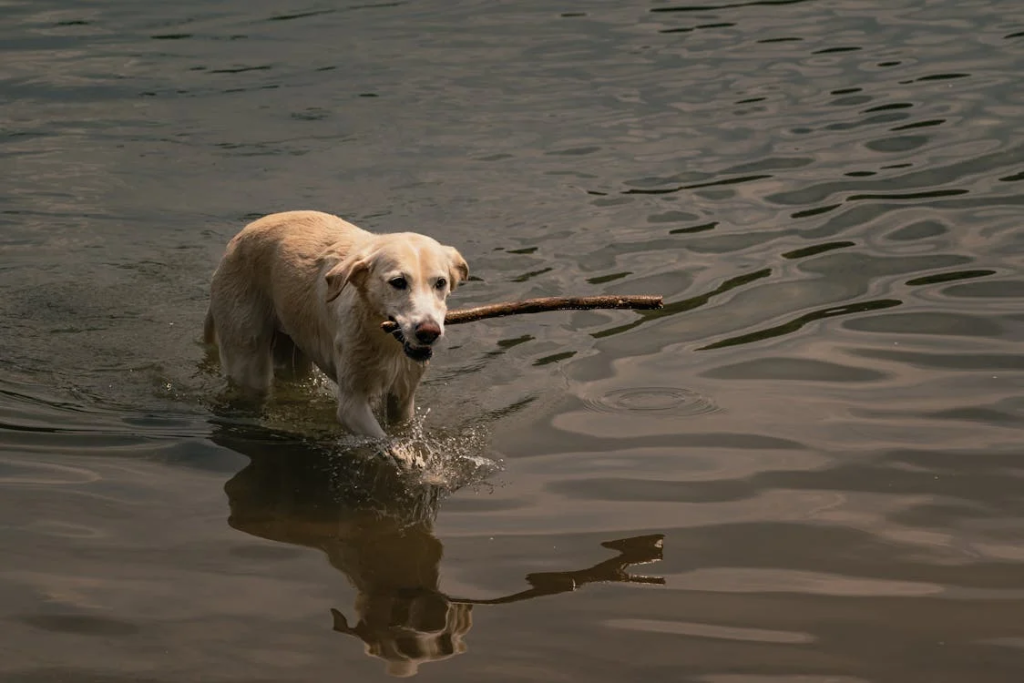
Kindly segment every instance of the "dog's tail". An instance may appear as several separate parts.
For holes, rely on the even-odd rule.
[[[208,309],[204,322],[203,339],[204,343],[211,345],[216,344],[216,331],[212,311]]]

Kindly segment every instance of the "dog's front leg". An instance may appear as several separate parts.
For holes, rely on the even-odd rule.
[[[388,390],[386,403],[388,424],[395,425],[411,421],[415,414],[415,393],[422,377],[423,371],[421,366],[417,366],[405,376],[398,379]]]
[[[346,429],[354,434],[381,439],[386,438],[386,434],[373,414],[368,397],[346,393],[339,385],[337,419]]]
[[[360,400],[339,393],[338,419],[345,428],[354,433],[379,439],[386,439],[386,434],[377,421],[373,414],[368,401],[364,398]],[[423,458],[407,445],[397,444],[386,444],[383,451],[391,457],[404,469],[421,468],[425,466]]]
[[[395,425],[405,423],[409,421],[413,418],[415,411],[414,392],[406,393],[389,393],[387,397],[387,420],[389,424]]]

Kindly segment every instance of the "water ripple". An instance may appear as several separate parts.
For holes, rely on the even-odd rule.
[[[668,387],[634,387],[613,390],[595,398],[583,398],[584,404],[589,408],[598,412],[635,412],[647,415],[670,418],[693,416],[713,412],[719,409],[711,399],[689,389]]]
[[[361,678],[385,651],[455,679],[512,671],[530,679],[614,681],[689,676],[696,680],[1021,680],[1021,441],[1024,320],[1021,67],[1024,6],[1017,2],[722,0],[554,8],[544,1],[429,3],[82,3],[6,3],[0,96],[0,257],[0,548],[0,613],[12,676],[29,680],[110,678],[110,661],[129,674],[159,669],[197,680],[230,658],[240,679],[323,680],[341,668]],[[417,398],[430,421],[392,437],[436,466],[400,477],[373,447],[342,444],[329,380],[281,384],[261,406],[222,401],[224,383],[196,343],[217,258],[243,222],[282,208],[324,208],[377,232],[419,230],[461,249],[475,275],[451,297],[453,307],[565,294],[663,294],[662,311],[595,311],[513,317],[449,329]],[[629,565],[660,561],[649,578]],[[541,596],[525,610],[502,605]]]

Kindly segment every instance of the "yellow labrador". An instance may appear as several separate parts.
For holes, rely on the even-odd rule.
[[[407,421],[414,413],[414,395],[437,340],[443,335],[447,296],[468,274],[467,263],[457,250],[417,233],[372,234],[333,215],[312,211],[275,213],[252,222],[231,240],[211,282],[211,300],[204,331],[205,341],[217,344],[225,373],[238,386],[261,393],[271,388],[275,358],[286,357],[301,369],[311,369],[311,362],[337,383],[338,421],[354,434],[380,438],[386,435],[372,411],[372,404],[382,398],[390,421]],[[392,319],[400,328],[393,336],[382,333],[380,323]]]

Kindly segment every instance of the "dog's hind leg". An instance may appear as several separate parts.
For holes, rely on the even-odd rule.
[[[251,297],[231,296],[232,292],[226,292],[227,296],[218,296],[215,290],[211,308],[211,318],[214,322],[221,363],[225,373],[233,383],[246,390],[262,394],[270,390],[273,378],[273,360],[272,356],[274,325],[272,310],[260,300]]]
[[[308,377],[312,372],[313,364],[309,357],[299,349],[290,336],[280,331],[275,331],[272,338],[272,347],[274,370],[277,376],[289,379],[302,379]]]
[[[262,395],[268,392],[273,380],[273,367],[270,334],[265,337],[254,337],[244,340],[230,341],[220,338],[220,355],[222,364],[229,379],[239,387]]]

